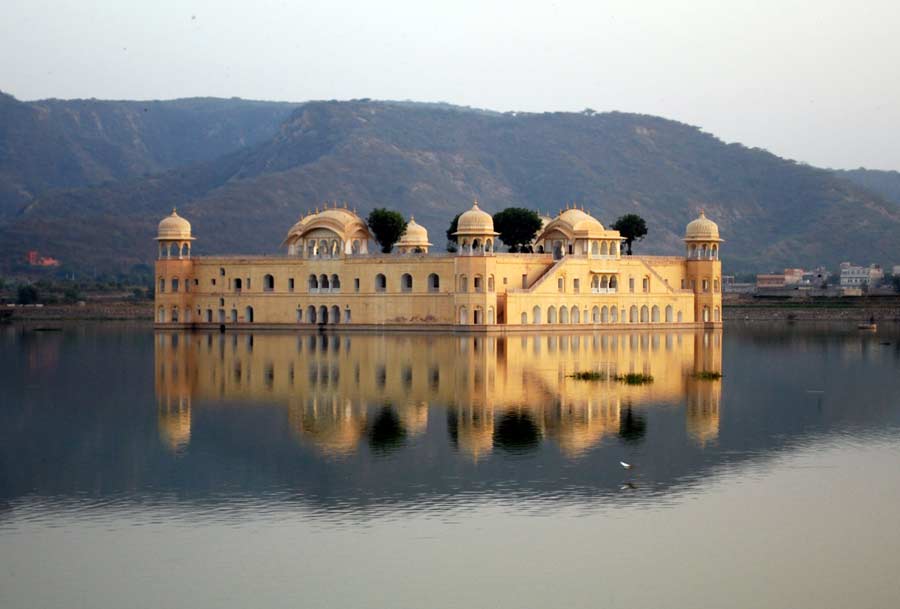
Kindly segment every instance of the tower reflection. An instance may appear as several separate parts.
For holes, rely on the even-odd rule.
[[[459,452],[477,462],[496,450],[516,453],[527,452],[545,442],[555,443],[566,457],[577,458],[612,436],[639,443],[647,431],[641,409],[659,405],[683,406],[686,434],[702,447],[718,437],[722,381],[697,378],[700,372],[722,372],[722,331],[685,331],[561,335],[479,336],[231,334],[157,333],[155,344],[156,388],[160,439],[172,451],[185,450],[191,439],[192,403],[212,410],[223,403],[278,404],[286,409],[286,423],[300,442],[329,457],[343,457],[365,449],[378,453],[391,452],[427,433],[430,418],[442,411],[451,443]],[[626,373],[650,374],[654,382],[634,387],[614,379]],[[603,380],[579,381],[570,375],[581,370],[599,371]]]

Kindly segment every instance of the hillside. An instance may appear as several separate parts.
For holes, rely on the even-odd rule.
[[[23,206],[51,189],[78,187],[131,177],[157,173],[193,162],[214,159],[224,154],[269,139],[297,104],[202,98],[161,101],[44,100],[24,103],[0,91],[0,217],[12,215]]]
[[[853,170],[841,170],[835,171],[836,175],[849,180],[865,188],[900,206],[900,172],[896,171],[869,170],[861,168]]]
[[[120,271],[153,259],[155,224],[174,206],[194,223],[197,253],[275,252],[286,230],[302,212],[328,201],[345,201],[365,212],[376,205],[396,208],[424,223],[439,248],[450,218],[477,198],[488,211],[519,204],[552,213],[573,199],[607,224],[626,211],[646,217],[651,235],[635,248],[638,253],[680,253],[682,228],[703,206],[722,228],[726,269],[730,272],[801,265],[836,264],[844,259],[888,263],[900,253],[900,207],[830,172],[790,162],[762,150],[726,144],[696,128],[656,117],[621,113],[496,114],[451,107],[362,101],[354,102],[310,102],[292,113],[271,138],[228,154],[149,177],[47,194],[28,204],[19,216],[0,227],[0,255],[7,265],[32,247],[74,266]]]

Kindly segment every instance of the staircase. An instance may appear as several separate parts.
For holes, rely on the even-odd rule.
[[[641,262],[647,269],[656,279],[659,283],[661,285],[665,287],[668,293],[673,294],[675,293],[674,290],[662,276],[656,271],[644,260],[640,259]]]

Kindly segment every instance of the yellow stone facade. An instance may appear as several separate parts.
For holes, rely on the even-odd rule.
[[[331,207],[305,215],[289,231],[283,243],[284,256],[191,256],[193,238],[189,222],[174,212],[159,224],[155,314],[158,327],[275,327],[316,328],[327,324],[359,329],[386,328],[422,328],[479,331],[530,330],[561,326],[607,328],[626,326],[717,326],[721,324],[721,273],[719,228],[702,213],[686,227],[686,256],[624,256],[619,231],[609,230],[583,210],[571,208],[546,221],[533,244],[534,253],[498,253],[492,218],[475,204],[458,218],[458,253],[431,253],[427,230],[412,219],[392,254],[373,253],[372,237],[363,219],[347,208]]]

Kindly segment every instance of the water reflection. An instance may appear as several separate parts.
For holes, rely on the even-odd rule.
[[[648,423],[638,409],[644,405],[685,405],[685,431],[699,446],[714,441],[718,435],[722,380],[698,380],[697,372],[722,372],[722,331],[502,337],[361,335],[346,336],[263,334],[157,334],[154,347],[160,438],[172,452],[182,451],[191,439],[191,406],[194,401],[278,404],[286,409],[288,425],[299,442],[313,446],[322,456],[341,457],[356,453],[364,443],[376,454],[388,454],[427,431],[432,410],[444,409],[447,434],[454,447],[468,459],[478,461],[498,448],[512,455],[536,450],[543,441],[553,441],[567,458],[578,458],[612,435],[634,444],[644,441]],[[653,376],[652,384],[633,386],[614,380],[617,375],[636,372]],[[587,370],[600,372],[600,381],[575,380],[573,373]]]

